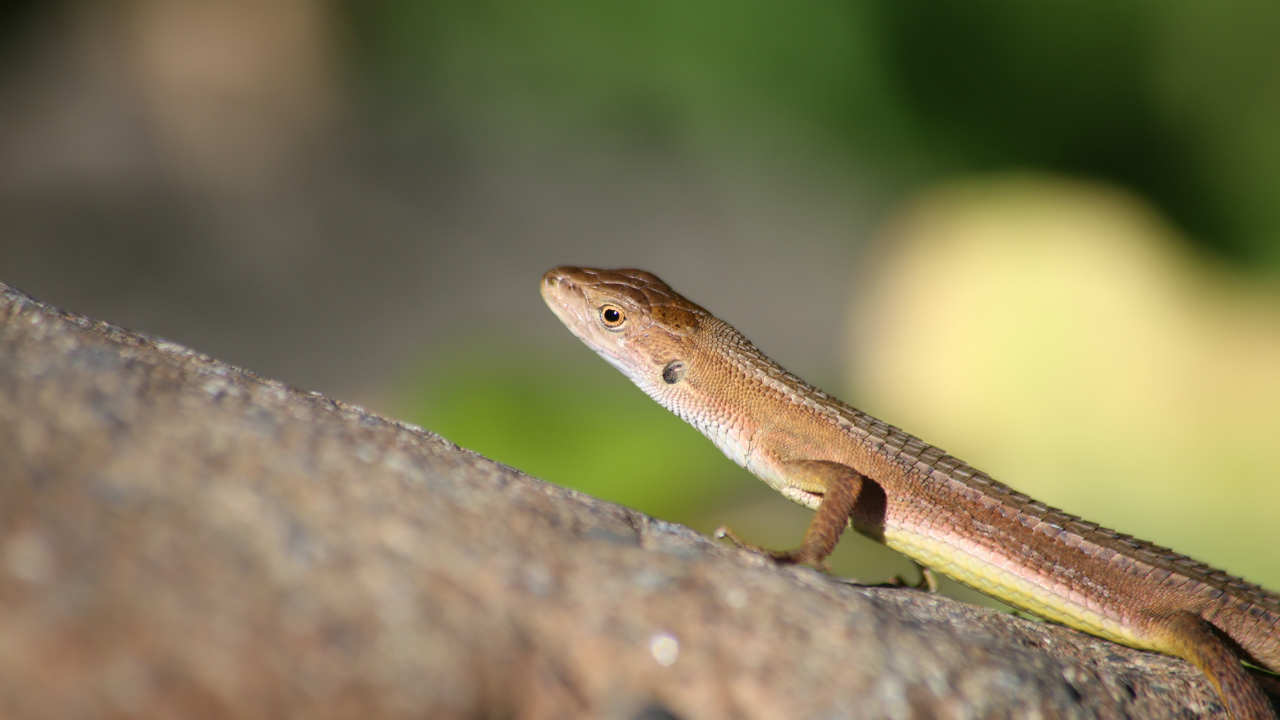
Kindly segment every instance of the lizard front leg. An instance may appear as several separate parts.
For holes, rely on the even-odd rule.
[[[797,487],[820,487],[822,499],[799,548],[785,551],[771,551],[743,541],[727,527],[721,527],[716,532],[717,537],[728,539],[739,547],[768,556],[782,564],[804,564],[826,571],[825,560],[831,554],[849,522],[856,503],[868,480],[862,475],[848,466],[830,461],[802,460],[781,463],[787,474]]]

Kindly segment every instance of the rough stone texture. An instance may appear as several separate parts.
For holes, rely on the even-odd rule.
[[[302,392],[177,346],[53,309],[0,284],[0,715],[7,718],[220,717],[259,718],[459,718],[1224,717],[1207,681],[1185,662],[1121,647],[1071,631],[904,589],[863,587],[800,568],[781,568],[670,524],[539,481],[417,429],[316,394]]]

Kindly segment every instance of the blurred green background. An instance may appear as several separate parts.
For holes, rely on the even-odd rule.
[[[540,273],[557,264],[645,267],[735,325],[778,361],[812,382],[957,454],[1034,497],[1280,588],[1280,489],[1274,459],[1280,424],[1280,5],[1256,2],[467,2],[25,2],[0,8],[0,279],[60,306],[175,340],[264,374],[400,416],[528,473],[704,530],[728,523],[749,539],[780,547],[798,542],[808,516],[725,460],[709,443],[646,398],[562,329],[536,296]],[[904,561],[864,540],[843,542],[836,570],[872,581],[911,570]]]

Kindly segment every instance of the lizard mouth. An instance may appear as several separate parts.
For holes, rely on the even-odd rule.
[[[616,367],[616,363],[606,355],[601,344],[592,337],[590,322],[586,315],[586,298],[579,286],[570,279],[563,268],[555,268],[544,275],[541,287],[541,294],[545,302],[552,311],[571,332]]]

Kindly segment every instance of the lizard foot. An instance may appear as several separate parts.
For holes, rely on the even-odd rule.
[[[768,557],[780,565],[798,564],[807,565],[823,573],[830,573],[830,568],[826,562],[815,557],[803,547],[787,551],[770,550],[743,540],[736,533],[726,526],[721,526],[714,532],[714,536],[719,539],[725,539],[737,547],[750,552]]]

